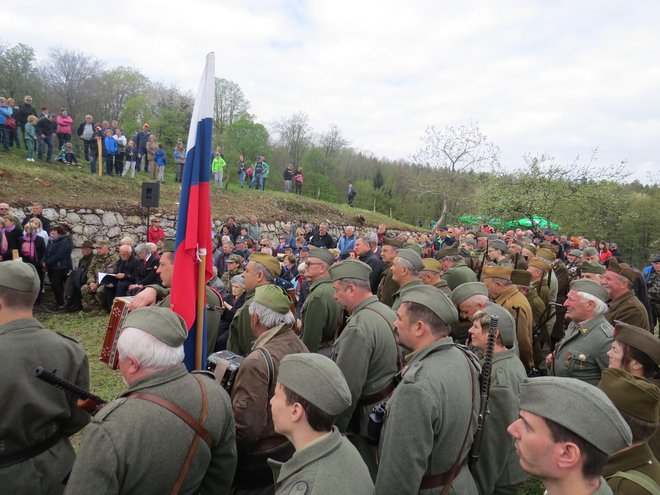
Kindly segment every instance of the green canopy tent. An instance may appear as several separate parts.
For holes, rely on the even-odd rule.
[[[533,222],[528,218],[524,218],[510,222],[506,223],[504,226],[508,228],[515,227],[524,227],[529,228],[534,227],[542,229],[548,229],[559,230],[561,227],[557,224],[552,223],[545,219],[541,217],[535,215],[533,218]]]
[[[506,225],[504,221],[498,218],[489,218],[485,216],[461,216],[458,220],[465,223],[476,225],[486,224],[497,227],[502,227]]]

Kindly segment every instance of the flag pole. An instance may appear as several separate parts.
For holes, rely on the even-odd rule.
[[[202,365],[204,341],[205,337],[204,327],[205,323],[205,290],[206,286],[205,281],[206,259],[206,249],[200,249],[200,261],[198,264],[198,279],[197,294],[196,315],[195,356],[195,369],[200,370],[204,369]]]

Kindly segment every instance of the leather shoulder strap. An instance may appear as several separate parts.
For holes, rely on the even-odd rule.
[[[631,470],[627,471],[619,471],[608,477],[607,478],[608,480],[614,478],[622,478],[632,482],[638,485],[652,494],[656,494],[660,493],[660,486],[657,482],[647,475],[637,470]]]
[[[399,349],[398,344],[396,338],[396,332],[395,328],[386,317],[383,313],[370,306],[365,306],[363,309],[372,311],[382,317],[388,325],[391,331],[391,334],[394,339],[397,350],[397,361],[398,371],[404,368],[403,358]]]
[[[268,385],[269,395],[272,395],[274,392],[274,366],[271,355],[268,350],[262,347],[257,347],[256,351],[257,349],[261,353],[265,360],[268,368]]]

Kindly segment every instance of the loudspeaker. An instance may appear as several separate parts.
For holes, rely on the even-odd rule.
[[[141,203],[142,207],[159,207],[160,183],[156,182],[142,182],[142,190]]]

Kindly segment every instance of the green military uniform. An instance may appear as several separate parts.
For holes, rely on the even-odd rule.
[[[603,476],[607,479],[607,483],[615,494],[645,495],[655,495],[660,493],[660,464],[653,454],[648,444],[645,443],[621,452],[616,453],[609,458],[608,462],[603,471]],[[655,482],[655,487],[656,491],[650,491],[632,480],[621,475],[614,474],[621,472],[628,472],[632,470],[645,475]]]
[[[253,289],[245,292],[245,302],[236,312],[230,326],[230,331],[227,343],[227,350],[241,356],[245,356],[251,352],[252,344],[256,338],[251,328],[250,317],[248,309],[250,304],[254,300],[255,290]]]
[[[224,272],[220,278],[224,285],[227,293],[231,293],[230,282],[234,276],[242,274],[244,270],[241,266],[241,268],[234,270],[228,270]]]
[[[609,310],[605,316],[608,322],[612,324],[614,320],[622,321],[628,324],[643,328],[651,332],[648,316],[646,309],[639,299],[636,297],[634,292],[631,290],[614,300],[610,301],[609,305]]]
[[[534,331],[539,324],[546,318],[546,307],[533,286],[530,291],[525,295],[532,310],[532,322],[533,334],[532,347],[534,366],[537,369],[544,359],[542,349],[542,343],[547,340],[547,328],[546,323],[542,325],[538,332]],[[538,333],[538,337],[534,336]]]
[[[612,326],[608,323],[603,315],[599,315],[589,320],[581,323],[573,321],[569,324],[563,339],[555,346],[553,362],[551,370],[554,376],[575,378],[595,386],[599,382],[602,370],[608,367],[609,361],[607,354],[612,344],[614,332]]]
[[[116,265],[119,260],[118,254],[110,252],[104,256],[95,255],[87,271],[87,283],[81,287],[81,293],[85,309],[97,308],[105,308],[107,304],[105,292],[105,286],[102,285],[97,288],[96,292],[92,292],[89,286],[90,283],[98,283],[97,273],[114,273]]]
[[[507,349],[493,355],[489,401],[488,405],[490,413],[487,418],[483,436],[479,459],[473,471],[475,482],[481,494],[516,494],[518,485],[525,481],[530,476],[522,470],[514,445],[514,439],[507,431],[508,426],[518,418],[519,412],[519,393],[520,385],[527,377],[524,367],[513,349]]]
[[[476,430],[476,420],[479,407],[478,375],[462,351],[454,347],[451,337],[445,337],[408,356],[407,364],[401,373],[401,381],[387,403],[387,414],[382,431],[379,449],[380,461],[376,487],[378,495],[419,493],[424,494],[439,493],[440,487],[420,489],[424,476],[437,475],[448,472],[456,461],[462,461],[467,454],[467,448],[460,450],[467,433],[470,439]],[[463,466],[452,484],[454,494],[477,494],[477,489],[467,466]]]
[[[339,304],[334,298],[334,289],[329,275],[317,279],[310,287],[308,295],[301,309],[302,333],[302,340],[311,352],[318,352],[333,345],[343,323],[343,310]]]
[[[451,299],[452,293],[452,289],[450,289],[448,283],[444,280],[442,279],[435,284],[432,284]]]
[[[449,287],[453,291],[458,286],[464,283],[477,281],[475,272],[466,265],[463,261],[459,261],[452,266],[441,278],[446,281]]]
[[[181,365],[148,375],[132,383],[118,399],[104,407],[85,430],[79,456],[67,486],[67,493],[74,494],[88,493],[105,494],[170,493],[176,480],[194,436],[194,430],[181,419],[163,407],[148,401],[127,397],[134,393],[150,393],[174,403],[197,419],[201,409],[200,387],[194,377]],[[200,441],[180,493],[195,493],[198,486],[202,493],[227,493],[232,481],[236,464],[236,449],[234,437],[234,424],[229,397],[214,377],[198,374],[207,391],[209,412],[203,426],[213,439],[210,447],[205,441]]]
[[[402,292],[410,288],[425,285],[418,278],[400,287],[395,293],[393,299],[392,310],[397,311],[401,304],[400,300]]]
[[[384,269],[381,278],[377,291],[377,296],[380,302],[381,302],[387,306],[392,307],[394,300],[394,295],[399,288],[399,284],[392,279],[391,265],[387,265]]]
[[[34,370],[40,366],[50,371],[57,370],[57,375],[85,389],[89,389],[89,369],[87,356],[83,348],[74,340],[44,328],[36,319],[24,318],[0,325],[0,371],[3,377],[0,381],[0,396],[3,402],[0,423],[0,491],[9,494],[61,494],[64,489],[62,478],[69,470],[75,459],[75,454],[68,437],[82,429],[89,421],[89,414],[76,406],[76,399],[61,390],[34,377]],[[27,454],[21,463],[19,457],[27,449],[41,444],[44,448],[34,455]],[[8,465],[12,456],[19,462]],[[35,271],[34,276],[38,287],[38,278]],[[1,263],[22,263],[18,261]]]
[[[312,444],[300,451],[295,453],[291,459],[285,463],[269,460],[269,464],[273,472],[276,486],[276,495],[304,494],[367,495],[373,494],[373,485],[370,480],[368,472],[358,453],[348,440],[340,434],[337,428],[333,426],[333,430]]]

